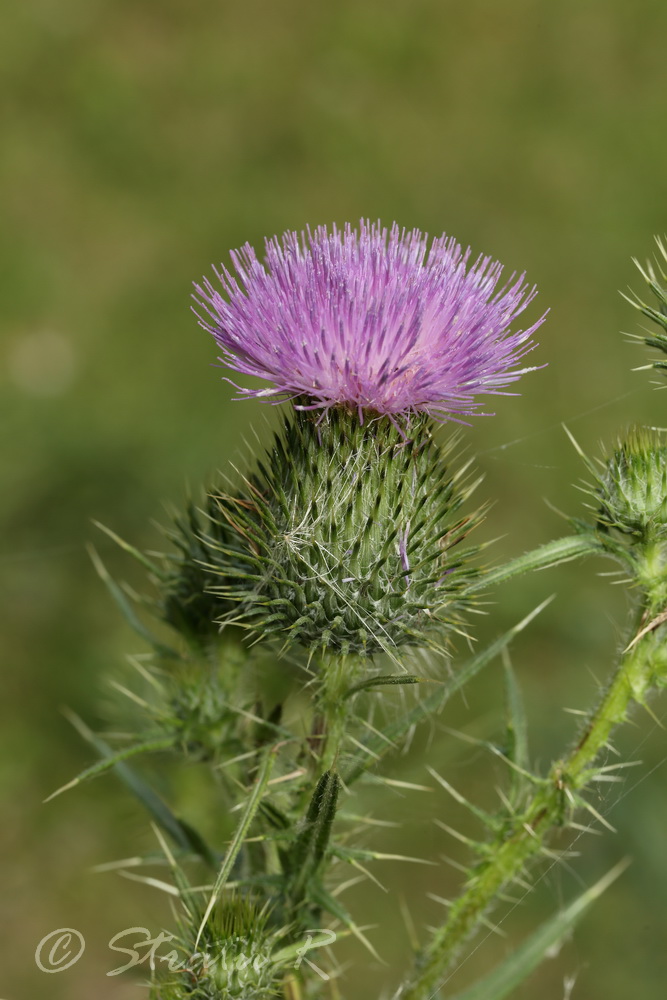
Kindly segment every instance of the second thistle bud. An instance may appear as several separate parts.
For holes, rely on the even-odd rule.
[[[369,655],[405,644],[434,643],[436,635],[454,627],[460,618],[463,590],[471,574],[466,553],[457,548],[478,516],[461,516],[460,507],[471,490],[461,485],[461,473],[450,474],[442,450],[432,437],[426,417],[416,417],[407,428],[408,438],[386,416],[360,423],[357,414],[338,407],[323,417],[311,412],[296,411],[276,437],[268,458],[248,484],[242,497],[220,499],[221,508],[242,541],[244,570],[235,570],[235,581],[227,594],[239,603],[237,619],[245,620],[260,635],[274,634],[287,644],[297,641],[309,648]],[[240,547],[234,546],[234,557],[238,564]]]
[[[635,428],[621,440],[606,463],[605,470],[598,482],[595,494],[599,500],[598,523],[607,528],[613,528],[647,542],[667,539],[667,448],[657,432],[649,429]]]

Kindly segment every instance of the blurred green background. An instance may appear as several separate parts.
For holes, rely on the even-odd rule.
[[[370,217],[449,234],[527,274],[540,288],[538,307],[552,309],[534,360],[549,366],[522,381],[520,398],[498,400],[494,419],[478,419],[465,438],[486,477],[479,496],[495,501],[484,530],[500,559],[567,530],[551,506],[578,513],[582,498],[572,486],[584,471],[560,424],[564,421],[592,452],[630,420],[665,425],[665,400],[646,373],[631,373],[647,357],[619,334],[642,324],[617,291],[641,284],[629,258],[651,254],[653,234],[667,230],[667,5],[657,0],[504,1],[361,0],[334,2],[246,0],[13,0],[0,11],[0,80],[3,123],[0,149],[3,481],[1,764],[0,993],[4,999],[133,1000],[146,994],[138,979],[108,977],[110,936],[134,924],[156,929],[170,920],[161,896],[111,875],[90,874],[91,865],[134,854],[151,842],[145,817],[110,777],[42,806],[42,799],[91,760],[59,709],[65,704],[100,726],[111,694],[107,680],[141,644],[120,619],[92,570],[84,545],[93,539],[111,570],[137,584],[141,576],[89,523],[95,517],[144,547],[156,546],[163,501],[175,501],[237,454],[251,423],[265,434],[278,413],[255,403],[234,403],[213,362],[216,352],[189,312],[190,285],[233,247],[290,228]],[[582,858],[542,879],[530,902],[502,925],[515,936],[626,854],[635,862],[562,950],[516,996],[562,1000],[574,975],[573,1000],[662,999],[667,975],[667,778],[664,730],[646,713],[621,736],[622,751],[643,763],[605,805],[619,834],[581,840]],[[573,734],[573,719],[559,709],[588,705],[622,637],[626,599],[590,562],[505,586],[479,628],[488,635],[506,627],[553,591],[558,599],[515,647],[514,660],[526,692],[536,762],[545,765]],[[349,966],[340,987],[347,1000],[374,997],[394,983],[410,948],[396,903],[368,884],[351,901],[362,923],[382,923],[372,936],[388,964],[378,966],[356,945],[340,946]],[[435,792],[373,799],[378,817],[409,816],[402,830],[379,838],[387,850],[406,846],[433,859],[454,850],[430,821],[434,812],[457,823],[453,804]],[[386,865],[386,885],[407,897],[418,928],[438,917],[426,889],[451,897],[458,879],[453,868],[420,869]],[[487,759],[435,728],[427,758],[459,785],[490,801]],[[496,670],[447,713],[445,724],[491,738],[500,731],[500,687]],[[34,968],[34,946],[49,931],[66,925],[84,931],[88,949],[78,966],[49,979]],[[494,939],[476,951],[452,986],[483,969],[508,946]],[[424,782],[423,759],[398,761],[396,774]]]

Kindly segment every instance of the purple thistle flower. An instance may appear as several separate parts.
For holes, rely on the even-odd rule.
[[[529,340],[546,316],[526,329],[510,333],[509,326],[537,294],[527,286],[524,275],[514,276],[496,291],[503,265],[483,256],[470,265],[470,253],[446,235],[432,241],[418,230],[407,231],[362,221],[358,230],[346,225],[343,232],[323,226],[305,233],[289,232],[266,241],[265,263],[260,262],[250,244],[230,254],[237,275],[223,267],[216,273],[224,295],[208,280],[194,288],[204,315],[197,314],[201,326],[213,335],[222,352],[219,360],[236,371],[275,383],[270,389],[236,388],[246,396],[298,399],[300,408],[327,408],[339,404],[357,407],[361,421],[365,410],[387,415],[423,411],[441,420],[474,413],[481,404],[473,398],[480,394],[505,394],[501,389],[535,368],[519,367],[522,357],[536,345]]]

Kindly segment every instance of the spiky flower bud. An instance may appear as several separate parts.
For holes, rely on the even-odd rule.
[[[470,553],[457,548],[479,516],[462,514],[460,508],[471,489],[461,482],[463,470],[451,474],[444,453],[432,436],[427,418],[419,415],[407,424],[407,437],[385,416],[360,423],[355,412],[337,407],[318,419],[312,412],[295,411],[275,439],[271,451],[240,498],[219,497],[221,511],[238,532],[232,556],[246,566],[237,571],[227,565],[228,550],[221,545],[217,557],[225,577],[237,576],[232,587],[221,586],[221,593],[239,603],[235,618],[248,624],[258,633],[275,635],[288,644],[298,641],[312,650],[329,647],[334,651],[369,655],[406,644],[436,645],[439,637],[458,623],[463,604],[462,591],[472,572],[467,560]]]
[[[241,668],[244,662],[243,648],[227,644],[222,662],[209,663],[196,660],[178,664],[178,668],[160,678],[159,685],[163,697],[158,700],[154,710],[160,729],[173,737],[176,745],[191,759],[214,760],[231,757],[242,750],[242,731],[249,725],[237,709],[245,702]]]
[[[603,474],[599,479],[595,494],[599,500],[598,523],[607,528],[614,528],[625,534],[636,536],[643,541],[655,541],[667,538],[667,447],[657,432],[651,429],[635,428],[619,441],[614,451],[607,461]]]
[[[178,950],[173,952],[167,981],[154,984],[153,997],[157,1000],[257,1000],[265,1000],[280,995],[277,986],[284,974],[284,968],[276,961],[282,931],[267,927],[269,914],[266,907],[260,908],[246,897],[233,897],[220,905],[215,915],[207,925],[199,941],[194,941],[188,933],[178,944]]]

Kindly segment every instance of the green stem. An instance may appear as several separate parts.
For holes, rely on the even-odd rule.
[[[350,712],[350,701],[346,696],[357,675],[360,662],[357,657],[330,654],[323,657],[320,670],[321,684],[319,699],[319,709],[323,719],[323,740],[320,758],[321,771],[327,771],[333,768],[341,749]]]
[[[596,707],[592,710],[575,745],[565,757],[553,764],[547,778],[541,781],[526,807],[498,832],[492,841],[484,845],[484,856],[473,872],[462,894],[450,909],[447,922],[437,930],[428,946],[418,957],[414,973],[400,994],[402,1000],[429,1000],[437,995],[462,948],[478,929],[499,893],[521,874],[528,862],[544,850],[547,837],[553,829],[565,824],[574,807],[585,804],[580,794],[599,772],[593,766],[598,756],[608,743],[612,730],[626,720],[630,708],[636,703],[643,703],[652,688],[667,675],[667,652],[660,636],[661,626],[645,629],[655,618],[660,604],[647,596],[639,605],[630,642]]]

